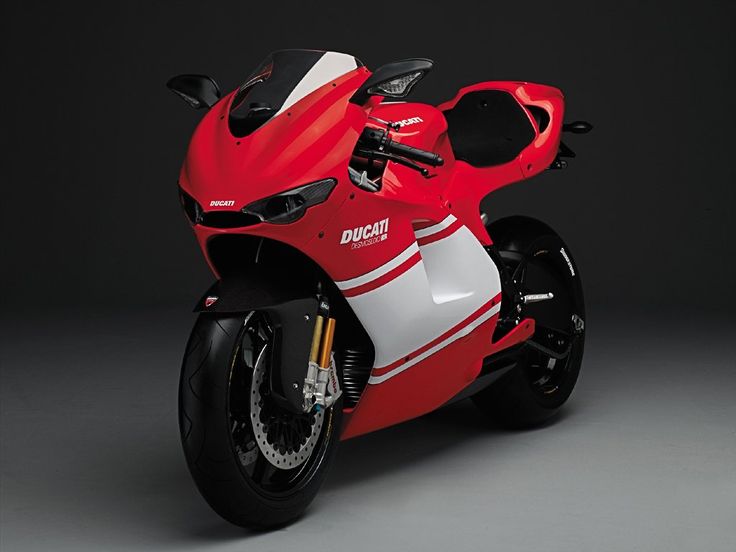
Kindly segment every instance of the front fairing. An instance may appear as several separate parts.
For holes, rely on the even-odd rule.
[[[370,73],[363,67],[358,67],[319,88],[274,117],[250,134],[242,137],[233,136],[228,124],[228,113],[236,91],[226,96],[205,115],[194,132],[180,176],[180,187],[199,203],[204,211],[239,210],[252,202],[311,182],[330,177],[339,180],[331,199],[338,199],[352,186],[348,179],[347,166],[357,139],[367,120],[367,113],[363,108],[349,102],[350,98]]]

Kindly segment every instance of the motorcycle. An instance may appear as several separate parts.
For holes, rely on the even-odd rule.
[[[371,72],[354,56],[329,51],[285,50],[273,52],[237,89],[223,96],[214,80],[204,75],[179,75],[166,85],[194,108],[206,110],[192,137],[177,183],[181,204],[216,281],[195,306],[198,317],[186,347],[179,388],[179,423],[187,465],[204,499],[225,519],[240,526],[275,527],[294,521],[315,497],[340,441],[406,421],[467,397],[484,413],[509,427],[537,425],[557,413],[573,391],[581,366],[585,332],[584,304],[579,272],[568,247],[550,227],[534,219],[517,216],[489,222],[479,202],[494,190],[551,169],[563,169],[574,152],[560,140],[562,132],[586,133],[593,127],[585,122],[563,123],[564,100],[558,88],[523,82],[489,81],[462,88],[453,99],[436,106],[402,100],[434,66],[429,59],[412,59],[386,64]]]

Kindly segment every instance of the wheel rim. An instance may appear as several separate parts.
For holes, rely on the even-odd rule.
[[[542,398],[551,398],[557,391],[566,386],[571,366],[582,344],[584,331],[582,314],[582,306],[576,295],[568,266],[560,254],[559,247],[542,248],[538,247],[520,257],[513,271],[513,278],[521,294],[552,292],[554,296],[552,300],[522,306],[520,318],[531,318],[535,320],[535,332],[521,352],[525,360],[524,365],[529,384],[535,393]]]
[[[295,414],[277,405],[270,398],[267,384],[270,367],[270,351],[273,345],[273,328],[264,313],[252,312],[245,319],[231,367],[229,382],[227,411],[232,447],[241,471],[251,485],[262,494],[276,496],[287,494],[299,489],[308,482],[324,457],[327,443],[332,433],[332,409],[308,414]]]

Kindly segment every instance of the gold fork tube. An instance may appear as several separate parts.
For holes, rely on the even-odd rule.
[[[324,369],[328,368],[330,364],[330,355],[332,350],[335,326],[335,319],[329,317],[324,325],[323,336],[320,349],[318,366]]]
[[[309,362],[317,363],[319,356],[320,348],[320,344],[322,339],[323,327],[325,318],[318,314],[315,320],[315,324],[313,336],[310,349]]]

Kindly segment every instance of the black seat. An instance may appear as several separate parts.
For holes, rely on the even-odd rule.
[[[535,139],[536,132],[525,110],[509,92],[498,90],[480,90],[465,94],[453,108],[444,112],[448,125],[448,134],[455,157],[477,167],[484,167],[502,164],[511,161],[527,146]]]

